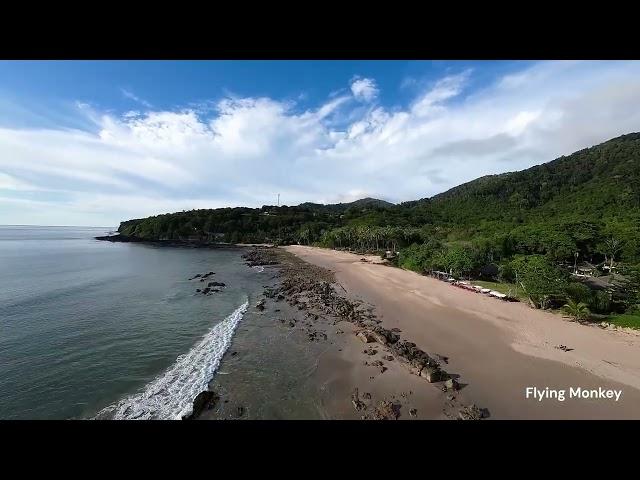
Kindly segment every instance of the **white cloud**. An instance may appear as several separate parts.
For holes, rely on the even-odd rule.
[[[355,78],[351,84],[351,90],[355,98],[360,101],[366,102],[370,102],[376,99],[379,93],[376,83],[374,79],[366,78]]]
[[[152,108],[152,105],[147,101],[139,97],[129,90],[122,88],[120,92],[124,95],[123,96],[136,102],[148,108]]]
[[[361,196],[381,197],[395,202],[430,196],[482,175],[523,169],[640,128],[640,63],[634,62],[541,62],[472,93],[473,72],[451,75],[433,81],[405,108],[388,109],[381,106],[349,103],[351,96],[337,95],[310,110],[301,111],[293,104],[269,98],[228,97],[206,109],[195,108],[179,111],[141,111],[118,116],[98,111],[87,105],[78,110],[94,124],[93,130],[0,128],[0,223],[26,223],[114,225],[124,219],[192,208],[272,204],[281,192],[281,203],[292,205],[307,201],[349,201]]]

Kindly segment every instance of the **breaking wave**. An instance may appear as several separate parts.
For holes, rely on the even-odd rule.
[[[259,273],[265,272],[264,271],[264,267],[262,266],[253,266],[252,268]]]
[[[228,347],[238,324],[248,308],[248,300],[222,321],[214,326],[189,352],[178,357],[171,367],[147,385],[143,392],[125,398],[117,403],[102,410],[95,418],[129,419],[174,419],[178,420],[192,412],[194,398],[201,392],[207,389],[208,385],[219,365],[221,359]]]

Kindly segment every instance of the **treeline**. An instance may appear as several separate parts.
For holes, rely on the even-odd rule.
[[[187,211],[122,222],[118,231],[124,235],[145,239],[241,243],[306,244],[368,252],[399,252],[397,260],[400,266],[421,272],[440,270],[462,277],[490,277],[513,283],[527,276],[533,304],[544,307],[556,296],[573,292],[569,298],[580,297],[568,276],[571,265],[587,262],[599,267],[598,272],[604,274],[605,266],[614,267],[627,278],[634,278],[640,262],[640,134],[629,134],[524,171],[484,177],[452,189],[435,197],[395,205],[369,198],[346,204],[326,205],[307,203],[296,206],[264,206],[260,208],[229,208]],[[586,301],[596,311],[606,310],[603,298]],[[534,277],[552,279],[545,283],[546,293],[534,285]],[[619,303],[611,293],[610,302]]]

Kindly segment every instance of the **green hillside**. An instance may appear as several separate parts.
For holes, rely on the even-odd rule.
[[[609,312],[613,301],[620,308],[634,304],[637,294],[620,297],[606,299],[585,293],[568,274],[584,261],[596,276],[614,272],[624,275],[624,280],[634,279],[640,263],[640,133],[629,134],[522,171],[482,177],[430,198],[395,205],[381,200],[368,198],[349,203],[328,205],[306,203],[296,206],[264,206],[260,208],[229,208],[181,212],[122,222],[118,231],[123,235],[137,239],[194,242],[240,242],[285,244],[298,243],[368,251],[399,250],[398,264],[417,271],[445,270],[459,276],[496,278],[509,283],[528,274],[532,302],[544,307],[553,298],[567,298],[566,289],[573,289],[572,298],[585,297],[597,311]],[[549,280],[546,285],[533,286],[540,278]]]

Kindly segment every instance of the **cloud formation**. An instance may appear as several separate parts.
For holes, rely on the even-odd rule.
[[[366,102],[370,102],[376,99],[378,95],[379,91],[376,85],[375,80],[368,78],[355,78],[351,84],[351,90],[355,98],[360,101]]]
[[[483,175],[518,170],[542,163],[621,134],[640,130],[640,65],[636,62],[543,62],[496,80],[482,89],[473,88],[474,73],[469,71],[449,75],[433,80],[406,105],[383,106],[373,102],[379,94],[374,79],[357,78],[350,84],[352,96],[343,92],[310,109],[300,109],[296,103],[264,97],[250,98],[226,97],[206,109],[190,108],[160,111],[149,108],[117,115],[80,104],[76,113],[94,126],[87,130],[0,128],[0,224],[13,223],[116,225],[120,220],[186,209],[242,205],[255,206],[275,203],[278,192],[282,203],[292,205],[307,201],[332,202],[374,196],[396,202],[430,196]]]
[[[121,91],[124,97],[134,101],[148,108],[152,108],[151,104],[145,100],[137,96],[132,92],[131,91],[124,88],[122,88]]]

